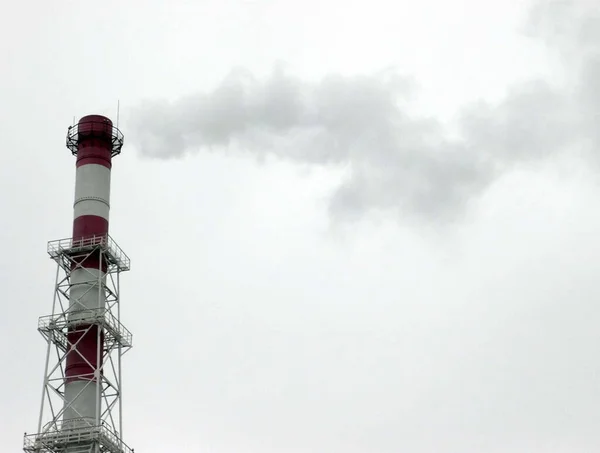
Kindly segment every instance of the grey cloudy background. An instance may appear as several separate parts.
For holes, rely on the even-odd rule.
[[[9,4],[0,19],[0,169],[2,217],[4,314],[2,318],[0,438],[6,451],[19,451],[23,432],[35,429],[42,381],[44,344],[35,330],[38,317],[51,311],[53,265],[45,256],[45,241],[70,234],[75,161],[64,147],[64,133],[74,117],[94,112],[115,116],[117,98],[121,100],[121,126],[127,142],[113,169],[111,233],[133,259],[133,270],[123,281],[123,320],[134,334],[135,348],[125,356],[125,440],[139,452],[440,452],[596,452],[600,447],[599,289],[598,144],[600,49],[598,9],[593,1],[549,2],[455,0],[450,2],[266,1],[195,2],[179,0],[88,3],[62,1]]]

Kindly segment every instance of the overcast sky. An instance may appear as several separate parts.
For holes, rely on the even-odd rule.
[[[5,451],[20,451],[23,432],[36,430],[46,345],[36,330],[38,317],[51,313],[54,267],[46,254],[46,242],[71,233],[75,162],[63,142],[72,118],[98,112],[116,120],[117,100],[126,144],[112,171],[111,234],[132,258],[132,271],[122,277],[122,321],[134,334],[134,349],[124,357],[124,440],[139,452],[286,453],[577,453],[600,451],[600,288],[600,211],[595,208],[599,196],[600,12],[594,1],[456,0],[391,1],[273,0],[80,2],[4,2],[0,20],[0,192],[4,313],[0,320],[5,345],[0,351],[0,437]]]

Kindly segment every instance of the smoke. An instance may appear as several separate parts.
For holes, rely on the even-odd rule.
[[[533,80],[511,87],[503,101],[496,104],[480,102],[464,107],[458,115],[458,138],[451,138],[436,118],[423,118],[410,113],[408,107],[413,91],[411,79],[389,71],[362,76],[331,75],[316,83],[305,82],[277,67],[266,80],[259,80],[247,71],[239,69],[232,72],[211,92],[185,97],[173,102],[146,102],[136,110],[132,123],[132,134],[143,154],[156,158],[177,158],[188,152],[232,147],[260,155],[271,153],[282,159],[318,165],[338,165],[348,169],[348,175],[330,199],[330,212],[337,217],[357,216],[372,210],[394,210],[428,220],[453,219],[461,215],[469,199],[482,192],[505,171],[522,162],[539,162],[579,146],[588,150],[600,144],[598,122],[600,106],[600,15],[579,1],[538,2],[531,10],[527,27],[527,34],[543,41],[563,65],[566,80],[558,87],[546,80]]]

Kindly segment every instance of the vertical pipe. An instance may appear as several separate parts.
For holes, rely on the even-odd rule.
[[[99,365],[95,371],[96,389],[96,403],[95,426],[100,426],[101,394],[102,382],[101,378],[102,370],[102,348],[98,347],[96,349],[96,363]],[[103,307],[103,291],[98,291],[97,307]],[[99,289],[103,287],[102,275],[98,272],[97,284]],[[101,329],[97,329],[96,340],[97,345],[101,345]],[[105,262],[105,258],[103,252],[99,251],[99,261],[100,267]],[[104,316],[103,312],[101,316]]]
[[[119,397],[118,401],[119,407],[119,431],[120,447],[123,448],[123,418],[122,405],[123,401],[122,396],[122,370],[121,366],[122,360],[122,347],[119,342],[118,351],[118,387]],[[120,299],[121,295],[120,284],[120,277],[117,273],[117,283],[116,281],[117,289],[117,315],[118,321],[120,324],[121,320]]]

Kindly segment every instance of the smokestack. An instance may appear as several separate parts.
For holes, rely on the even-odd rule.
[[[129,270],[130,260],[109,235],[110,190],[112,159],[122,151],[123,136],[107,117],[89,114],[68,129],[66,145],[76,158],[76,174],[73,227],[71,238],[49,242],[47,251],[58,266],[52,315],[40,318],[37,328],[47,341],[47,352],[44,385],[37,434],[25,435],[24,452],[66,452],[71,453],[96,452],[127,453],[131,451],[122,440],[123,430],[121,396],[121,357],[132,345],[132,335],[120,322],[119,278],[121,272]]]
[[[105,300],[104,288],[98,286],[98,282],[106,279],[106,262],[101,259],[101,253],[98,248],[84,258],[74,261],[71,272],[70,313],[70,321],[79,320],[78,328],[68,333],[69,344],[78,346],[66,354],[65,385],[66,409],[64,413],[64,422],[70,422],[75,426],[95,420],[101,401],[96,401],[98,381],[94,375],[94,369],[101,368],[103,357],[96,352],[103,350],[104,337],[97,325],[85,323],[95,311],[103,309]],[[77,137],[67,144],[76,156],[76,175],[73,230],[72,235],[74,243],[84,243],[108,236],[110,200],[110,186],[113,149],[112,145],[113,129],[112,122],[106,117],[91,115],[82,118],[78,124]]]

